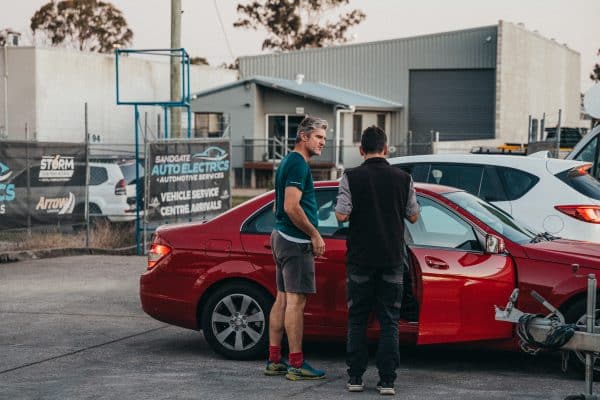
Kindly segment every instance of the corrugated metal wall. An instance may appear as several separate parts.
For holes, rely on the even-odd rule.
[[[414,69],[495,69],[496,61],[497,26],[491,26],[409,38],[317,49],[311,49],[288,53],[280,53],[240,58],[240,73],[242,77],[261,75],[292,79],[299,73],[304,74],[307,81],[324,82],[401,103],[406,107],[392,130],[391,143],[403,143],[408,126],[409,88],[409,70]]]

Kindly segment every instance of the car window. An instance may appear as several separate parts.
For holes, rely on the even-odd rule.
[[[575,169],[572,169],[561,172],[555,176],[578,192],[593,199],[600,200],[600,182],[589,174]]]
[[[99,185],[107,181],[108,179],[108,175],[106,169],[106,168],[101,167],[97,167],[91,166],[90,169],[90,185]]]
[[[444,196],[462,208],[500,234],[517,243],[528,243],[535,235],[534,230],[528,227],[520,221],[515,220],[513,217],[499,208],[476,197],[468,193],[460,191],[460,192],[445,193]]]
[[[504,188],[497,171],[495,166],[485,166],[484,168],[482,181],[480,191],[478,197],[482,198],[483,200],[491,202],[500,201],[506,201],[507,197]]]
[[[587,162],[593,162],[595,161],[597,146],[597,142],[598,140],[599,139],[595,138],[588,143],[579,153],[575,158],[575,160]]]
[[[396,164],[395,166],[403,170],[412,176],[414,182],[427,182],[427,178],[430,168],[430,164],[426,163],[419,163],[415,164]]]
[[[483,166],[479,165],[453,164],[440,164],[432,163],[429,172],[427,182],[450,186],[465,190],[475,195],[478,195],[481,183],[483,170]]]
[[[498,173],[504,184],[506,195],[506,200],[512,201],[521,197],[535,186],[540,179],[536,176],[517,169],[506,167],[497,167]]]
[[[316,192],[317,208],[318,206],[317,214],[319,226],[318,230],[323,237],[344,237],[347,231],[348,222],[340,223],[336,220],[334,208],[336,203],[337,189],[333,188],[327,188],[321,189],[317,188]],[[273,204],[271,202],[249,219],[242,228],[242,233],[271,234],[275,221],[275,217],[273,211]]]
[[[472,226],[456,214],[444,206],[426,197],[418,196],[418,200],[421,207],[420,217],[415,224],[406,223],[406,227],[413,245],[418,245],[481,251],[481,246],[474,231]]]

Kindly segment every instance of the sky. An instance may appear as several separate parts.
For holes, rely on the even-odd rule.
[[[350,0],[350,4],[345,9],[362,9],[366,14],[366,20],[350,31],[354,43],[368,42],[421,35],[497,24],[500,19],[515,23],[523,23],[528,30],[536,30],[545,37],[552,38],[579,52],[581,56],[581,89],[583,93],[593,85],[589,77],[595,63],[600,63],[600,56],[596,55],[600,47],[600,0],[379,0]],[[247,4],[250,0],[182,0],[182,45],[192,57],[199,56],[207,58],[211,65],[230,63],[238,56],[262,54],[261,45],[267,32],[234,28],[233,24],[238,18],[235,6],[240,3]],[[170,48],[170,0],[112,0],[111,3],[121,10],[134,34],[132,49]],[[26,44],[31,36],[28,32],[30,17],[49,0],[0,0],[0,29],[9,28],[22,32]]]

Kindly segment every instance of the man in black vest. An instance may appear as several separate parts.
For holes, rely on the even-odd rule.
[[[403,288],[404,222],[405,217],[412,223],[417,222],[419,210],[411,176],[398,168],[390,166],[385,157],[388,152],[386,135],[379,127],[371,126],[362,132],[360,152],[365,161],[358,167],[346,171],[341,180],[335,210],[338,221],[350,221],[347,242],[347,280],[348,316],[347,359],[349,380],[347,385],[348,391],[363,391],[362,376],[366,369],[368,360],[368,352],[366,332],[369,313],[374,309],[381,328],[376,363],[380,378],[377,388],[381,394],[395,394],[394,387],[399,360],[398,325]]]

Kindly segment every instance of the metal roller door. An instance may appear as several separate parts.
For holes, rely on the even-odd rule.
[[[428,142],[431,138],[431,131],[440,131],[440,140],[466,140],[494,138],[495,94],[495,69],[462,69],[460,70],[410,70],[409,117],[409,129],[412,133],[413,142]]]

